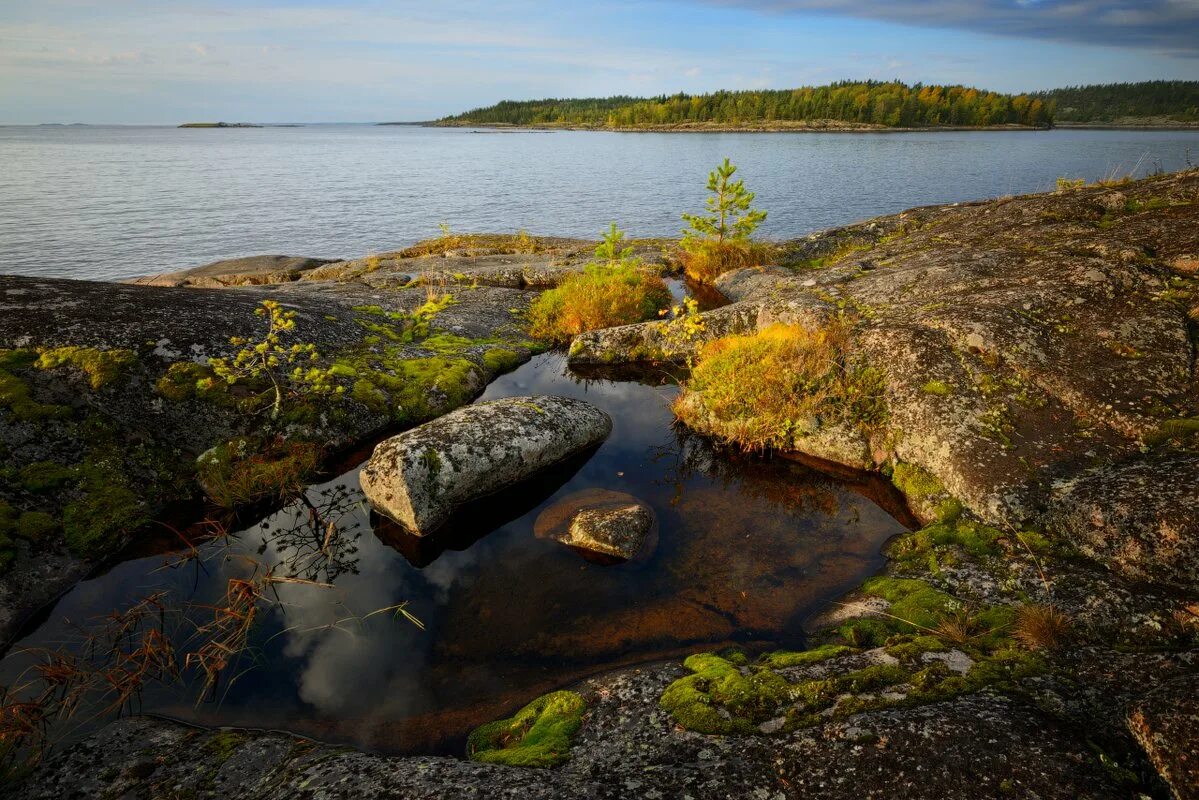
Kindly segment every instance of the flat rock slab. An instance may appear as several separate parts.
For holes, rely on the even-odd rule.
[[[604,441],[611,432],[612,421],[605,412],[583,401],[557,396],[512,397],[468,406],[380,443],[361,474],[361,487],[373,507],[417,535],[426,535],[445,523],[460,506],[522,481],[550,466]]]
[[[299,279],[303,274],[336,261],[328,259],[280,255],[259,255],[219,261],[191,269],[136,278],[128,282],[142,285],[176,287],[220,288],[228,286],[259,285],[286,282]]]

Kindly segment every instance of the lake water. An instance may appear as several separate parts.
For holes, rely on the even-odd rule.
[[[1167,132],[1103,131],[886,133],[874,134],[680,134],[567,132],[483,132],[401,126],[317,125],[297,128],[183,129],[160,127],[0,127],[0,273],[114,279],[181,269],[224,258],[267,253],[349,258],[403,246],[438,233],[441,221],[461,232],[528,230],[533,233],[593,237],[612,220],[638,236],[677,235],[681,211],[702,209],[706,172],[728,155],[770,215],[763,232],[772,237],[789,237],[915,206],[1051,189],[1059,176],[1087,178],[1178,169],[1199,159],[1199,131]]]

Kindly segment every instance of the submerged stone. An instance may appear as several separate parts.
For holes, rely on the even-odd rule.
[[[537,536],[555,540],[578,551],[586,558],[604,563],[627,561],[641,554],[655,532],[656,516],[649,506],[630,494],[602,489],[591,489],[572,494],[544,511],[535,522],[534,530]]]
[[[380,443],[361,475],[362,489],[373,507],[417,535],[426,535],[445,523],[460,506],[518,483],[549,467],[602,442],[611,433],[612,421],[605,412],[583,401],[564,397],[542,396],[508,398],[469,406]]]

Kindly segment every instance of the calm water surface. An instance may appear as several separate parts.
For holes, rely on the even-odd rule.
[[[904,528],[877,503],[894,499],[874,483],[844,484],[790,462],[735,458],[672,430],[669,403],[677,390],[673,385],[578,378],[565,370],[562,355],[546,354],[491,384],[483,399],[525,394],[558,394],[584,398],[612,414],[615,430],[598,451],[513,494],[491,498],[435,540],[409,538],[367,512],[354,470],[307,493],[317,517],[301,504],[285,509],[231,538],[201,547],[202,560],[180,562],[178,554],[135,557],[74,588],[0,665],[0,685],[19,685],[22,672],[45,650],[63,646],[80,653],[107,610],[125,608],[148,594],[165,591],[167,627],[181,653],[196,649],[195,626],[212,619],[231,578],[247,578],[262,569],[332,586],[279,585],[280,606],[264,608],[244,653],[225,672],[215,697],[207,696],[194,669],[177,685],[151,687],[140,708],[200,723],[279,728],[389,752],[462,752],[463,737],[472,727],[511,712],[531,698],[607,667],[669,657],[735,642],[756,648],[801,646],[802,619],[879,568],[881,543]],[[590,563],[568,548],[534,535],[534,522],[543,509],[579,491],[596,487],[631,493],[651,505],[660,521],[657,541],[642,558],[612,567]],[[426,629],[389,614],[365,615],[404,601]],[[103,719],[82,714],[76,736]]]
[[[686,134],[555,132],[489,132],[361,125],[318,125],[298,128],[188,129],[145,127],[0,127],[0,272],[108,280],[180,269],[223,258],[265,253],[347,258],[390,249],[436,234],[441,221],[462,232],[527,229],[533,233],[594,236],[613,219],[636,235],[675,235],[680,227],[679,212],[702,208],[706,172],[726,155],[734,159],[770,216],[763,232],[783,238],[915,206],[1050,189],[1058,176],[1091,178],[1180,167],[1199,158],[1199,132],[1082,131],[867,134]]]

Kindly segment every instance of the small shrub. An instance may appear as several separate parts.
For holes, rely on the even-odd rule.
[[[577,335],[587,331],[635,323],[657,318],[662,310],[669,307],[672,298],[669,289],[659,277],[646,273],[632,254],[632,249],[623,246],[624,234],[613,223],[596,252],[596,259],[580,273],[570,275],[558,286],[543,293],[529,308],[530,335],[563,345]]]
[[[1030,650],[1054,650],[1062,646],[1069,638],[1072,626],[1069,618],[1061,611],[1051,605],[1029,604],[1020,607],[1016,614],[1013,630],[1013,637]]]
[[[834,423],[847,422],[869,429],[881,424],[887,416],[882,373],[876,369],[847,363],[848,325],[838,319],[814,332],[800,326],[775,325],[754,334],[726,337],[705,345],[684,390],[673,406],[677,417],[696,428],[704,421],[725,439],[749,449],[792,446],[793,441]]]
[[[334,381],[329,371],[312,365],[321,358],[314,345],[309,343],[286,344],[283,339],[294,330],[296,312],[284,310],[276,300],[264,300],[255,311],[256,315],[266,319],[267,329],[262,338],[256,341],[240,337],[232,337],[229,343],[242,348],[232,360],[214,358],[208,362],[215,375],[230,384],[269,384],[263,396],[270,397],[271,420],[279,419],[285,399],[312,396],[342,395],[344,387]]]
[[[1056,189],[1058,193],[1063,193],[1082,188],[1087,184],[1085,178],[1072,179],[1064,177],[1058,177],[1056,183]]]

